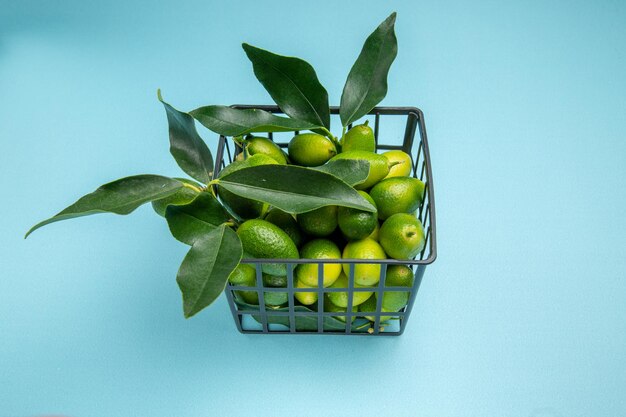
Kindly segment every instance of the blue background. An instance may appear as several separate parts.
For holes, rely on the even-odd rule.
[[[491,416],[550,417],[626,415],[626,181],[626,4],[622,1],[572,1],[306,2],[101,2],[95,7],[82,2],[3,1],[0,10],[0,265],[0,415],[140,416],[279,415],[320,416]],[[184,321],[175,274],[187,248],[171,238],[164,222],[145,206],[129,217],[101,215],[48,226],[24,241],[23,234],[32,224],[54,213],[101,184],[123,176],[140,173],[180,174],[168,151],[166,118],[155,94],[162,87],[165,98],[184,110],[204,104],[269,103],[269,97],[256,81],[239,43],[243,41],[311,61],[335,105],[350,67],[368,33],[393,10],[398,10],[399,54],[390,74],[390,89],[383,105],[417,105],[425,111],[431,146],[438,214],[439,258],[427,271],[405,334],[400,338],[264,337],[237,334],[224,297],[197,317]]]

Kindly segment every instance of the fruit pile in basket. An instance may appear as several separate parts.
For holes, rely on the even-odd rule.
[[[279,116],[259,109],[209,105],[187,112],[179,111],[158,97],[165,107],[169,128],[170,151],[180,168],[193,179],[173,178],[156,175],[134,175],[105,184],[52,217],[35,225],[26,235],[49,223],[99,213],[129,214],[144,203],[151,202],[155,211],[165,218],[172,236],[191,247],[177,273],[177,282],[182,292],[184,316],[191,317],[209,305],[224,291],[227,282],[245,286],[255,285],[255,270],[240,261],[244,258],[373,259],[412,259],[424,248],[424,229],[414,214],[422,202],[425,184],[410,176],[413,168],[410,156],[398,150],[377,154],[373,131],[363,119],[387,94],[387,74],[398,52],[394,29],[396,16],[393,12],[368,37],[347,78],[340,100],[341,136],[332,134],[328,95],[310,64],[299,58],[279,55],[244,43],[243,48],[253,67],[254,74],[286,116]],[[196,130],[196,121],[212,131],[236,141],[239,151],[235,160],[218,173],[210,150]],[[346,289],[350,270],[339,262],[324,265],[323,286]],[[381,264],[356,264],[354,268],[354,286],[361,287],[375,286],[381,277]],[[286,287],[286,264],[269,262],[262,266],[264,285],[271,287]],[[318,284],[318,264],[302,264],[293,271],[297,288],[315,288]],[[411,287],[413,279],[411,269],[402,265],[392,265],[386,272],[386,285]],[[339,312],[349,306],[347,292],[337,291],[327,293],[326,310]],[[406,304],[406,292],[387,292],[382,301],[383,311],[397,311]],[[304,132],[293,137],[286,153],[264,135],[273,132]],[[354,294],[353,308],[375,308],[377,300],[364,290]],[[282,291],[266,291],[263,304],[279,308],[287,302]],[[315,304],[317,292],[298,292],[298,308]],[[241,291],[238,296],[244,304],[257,304],[260,293]]]

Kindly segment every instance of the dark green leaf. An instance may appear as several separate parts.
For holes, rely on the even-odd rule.
[[[165,107],[169,126],[170,151],[180,168],[189,175],[204,184],[210,182],[214,166],[213,158],[209,149],[197,132],[194,120],[189,114],[177,110],[167,103],[163,101],[159,89],[158,97]]]
[[[177,276],[177,282],[182,293],[184,314],[187,319],[212,303],[224,290],[228,277],[238,264],[242,256],[242,246],[237,234],[226,225],[220,225],[209,233],[196,240],[180,266]]]
[[[229,220],[229,215],[221,205],[210,192],[203,192],[190,203],[185,205],[168,205],[165,216],[172,234],[175,238],[184,243],[191,245],[199,238],[204,236],[222,224]]]
[[[309,122],[330,129],[330,114],[327,91],[320,83],[312,66],[302,59],[278,55],[245,43],[241,45],[252,63],[255,75],[284,113],[293,118]]]
[[[47,224],[62,220],[94,214],[108,212],[125,215],[130,213],[142,204],[169,196],[175,193],[185,185],[181,181],[156,175],[138,175],[117,180],[107,184],[103,185],[93,192],[80,198],[79,200],[56,215],[35,225],[27,232],[26,237],[35,230]]]
[[[302,130],[311,130],[321,127],[310,123],[294,119],[276,116],[268,112],[257,109],[237,109],[225,106],[212,105],[210,106],[201,107],[190,112],[193,117],[206,127],[214,132],[226,136],[238,136],[250,133],[259,132],[280,132]]]
[[[343,126],[346,126],[365,115],[383,99],[387,92],[387,77],[389,69],[397,54],[397,42],[394,30],[396,15],[395,11],[367,38],[360,54],[349,73],[342,95],[340,105],[340,115]]]
[[[155,212],[165,218],[165,212],[168,205],[183,205],[191,203],[199,194],[201,192],[202,186],[194,181],[184,178],[173,178],[188,185],[180,189],[173,194],[165,198],[152,201],[152,206]]]
[[[325,206],[334,205],[354,208],[370,212],[377,210],[353,188],[341,180],[330,174],[316,170],[292,165],[263,165],[241,169],[223,177],[218,180],[218,185],[237,195],[266,203],[292,214],[304,213]]]
[[[364,182],[367,178],[369,174],[370,166],[369,162],[365,160],[345,159],[335,159],[337,160],[332,160],[321,166],[312,169],[328,173],[342,180],[348,184],[354,186]]]

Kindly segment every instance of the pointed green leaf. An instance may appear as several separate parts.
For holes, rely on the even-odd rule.
[[[35,225],[27,232],[26,237],[35,230],[43,226],[54,222],[93,214],[109,212],[124,215],[130,213],[142,204],[169,196],[175,193],[185,185],[181,181],[156,175],[138,175],[120,179],[107,184],[103,185],[93,192],[80,198],[79,200],[56,215]]]
[[[158,98],[164,106],[166,111],[169,127],[170,151],[172,155],[181,169],[190,176],[204,184],[210,182],[214,166],[213,157],[208,147],[197,132],[194,120],[189,114],[177,110],[167,103],[163,101],[159,89],[158,94]]]
[[[377,211],[374,207],[358,193],[355,189],[333,175],[313,169],[290,165],[264,165],[240,169],[221,178],[217,181],[218,185],[239,196],[267,203],[289,213],[295,214],[307,212],[324,206],[335,205],[354,208],[370,212]]]
[[[318,167],[312,168],[316,170],[328,173],[340,179],[350,185],[353,186],[363,183],[367,178],[369,174],[370,166],[369,162],[365,160],[342,159],[330,160],[325,164]]]
[[[196,240],[184,259],[177,274],[177,282],[182,293],[184,314],[187,319],[212,303],[224,290],[228,277],[238,264],[242,256],[242,247],[239,238],[235,232],[225,225],[220,225],[209,233]]]
[[[252,63],[255,75],[284,113],[293,118],[305,121],[330,129],[330,112],[327,92],[320,82],[312,66],[302,59],[278,55],[268,51],[243,43],[242,47]]]
[[[366,40],[360,54],[349,73],[342,95],[340,105],[340,115],[343,126],[346,126],[365,115],[383,99],[387,92],[387,76],[391,65],[397,54],[397,42],[394,30],[396,15],[395,11],[384,21],[378,27]]]
[[[281,132],[301,130],[311,130],[321,127],[305,121],[276,116],[268,112],[257,109],[236,109],[231,107],[215,105],[201,107],[190,112],[191,117],[192,116],[207,128],[221,135],[228,136],[238,136],[250,133],[259,132]]]
[[[204,236],[222,224],[228,221],[230,217],[221,204],[215,198],[210,192],[203,192],[190,203],[185,205],[168,205],[165,216],[172,234],[175,238],[184,243],[191,245],[198,239]]]

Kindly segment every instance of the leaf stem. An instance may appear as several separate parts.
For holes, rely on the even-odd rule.
[[[338,139],[327,129],[323,127],[320,130],[324,132],[325,134],[337,147],[340,146]]]
[[[183,186],[193,190],[199,193],[200,193],[204,190],[192,184],[186,183],[187,182],[182,182],[182,184]]]

